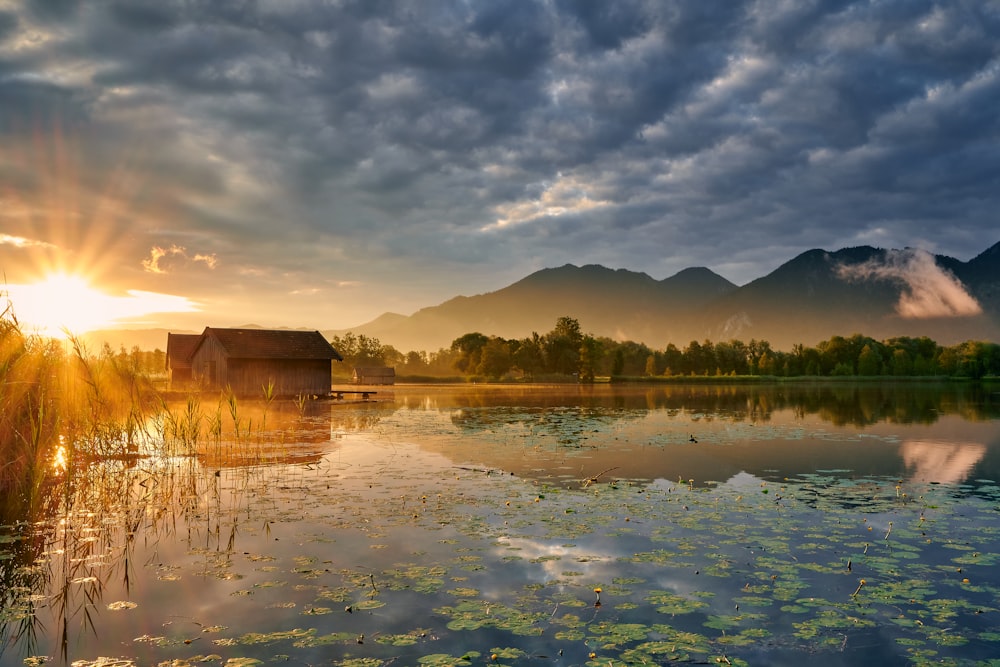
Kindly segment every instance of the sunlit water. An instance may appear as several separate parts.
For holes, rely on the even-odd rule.
[[[604,665],[692,663],[859,665],[954,662],[981,665],[1000,653],[1000,396],[987,389],[904,386],[691,387],[394,387],[367,404],[318,403],[302,415],[295,405],[273,406],[265,421],[246,416],[244,442],[203,444],[200,456],[91,463],[33,517],[5,516],[0,535],[1,664],[242,665],[277,662],[366,666],[499,664]]]

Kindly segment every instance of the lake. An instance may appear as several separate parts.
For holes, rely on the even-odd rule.
[[[148,455],[81,465],[24,517],[5,506],[0,527],[0,667],[49,663],[86,666],[307,664],[312,665],[630,665],[684,663],[738,665],[994,664],[1000,648],[1000,394],[993,385],[790,383],[777,385],[403,386],[381,388],[372,402],[242,403],[238,417],[204,400],[200,420],[221,425],[217,437],[199,436],[194,456],[163,446],[164,421],[151,422]]]

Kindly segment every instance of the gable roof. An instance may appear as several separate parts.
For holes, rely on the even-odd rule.
[[[338,353],[319,331],[243,329],[231,329],[206,327],[200,337],[199,344],[210,337],[217,341],[231,358],[246,359],[334,359],[343,362],[343,357]]]
[[[166,353],[166,361],[174,368],[186,366],[190,366],[191,358],[195,350],[202,339],[201,334],[180,334],[168,332],[168,337]]]

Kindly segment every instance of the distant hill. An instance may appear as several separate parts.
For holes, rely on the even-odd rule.
[[[988,269],[984,266],[911,250],[893,251],[864,246],[831,252],[812,250],[798,256],[769,274],[750,283],[711,304],[698,316],[704,324],[703,337],[716,340],[757,338],[767,340],[776,348],[786,350],[796,343],[811,345],[835,335],[865,334],[880,339],[896,336],[929,336],[943,344],[952,344],[972,338],[996,339],[1000,331],[998,309],[982,299],[977,299],[985,311],[981,315],[953,312],[959,307],[949,308],[945,295],[957,285],[948,283],[949,275],[977,272],[976,286],[960,284],[966,294],[974,295],[1000,283],[1000,263],[995,263]],[[907,301],[927,311],[919,317],[903,317],[899,311],[901,301]]]
[[[144,350],[166,350],[167,332],[190,334],[198,334],[202,331],[178,330],[158,328],[154,329],[126,329],[118,330],[114,329],[94,330],[79,337],[91,353],[98,353],[106,342],[116,352],[122,347],[129,351],[134,347]]]
[[[690,268],[660,282],[643,273],[594,265],[579,267],[569,264],[558,268],[543,269],[501,290],[475,296],[458,296],[437,306],[422,309],[411,316],[385,315],[363,326],[353,328],[352,332],[373,336],[402,350],[418,349],[433,350],[449,346],[455,338],[473,331],[510,338],[530,336],[532,332],[546,333],[552,329],[558,316],[568,315],[577,319],[585,331],[599,335],[632,340],[652,340],[671,331],[677,312],[699,307],[703,303],[737,289],[734,284],[705,268]],[[328,335],[341,334],[346,331],[330,331]]]
[[[812,346],[835,335],[865,334],[881,339],[897,336],[928,336],[944,345],[971,339],[1000,341],[1000,246],[999,242],[967,262],[912,249],[893,250],[863,246],[832,251],[808,250],[741,288],[704,267],[689,268],[660,281],[642,273],[594,265],[545,268],[494,292],[471,296],[458,296],[408,316],[389,312],[359,327],[323,331],[328,338],[348,331],[373,337],[404,352],[415,350],[435,351],[449,346],[453,340],[471,331],[515,339],[550,332],[561,315],[576,318],[585,332],[614,339],[642,342],[658,350],[670,343],[683,347],[693,340],[768,340],[775,349],[788,350],[797,343]],[[165,349],[166,329],[94,332],[84,337],[92,349],[106,340],[115,348]]]
[[[584,331],[600,336],[643,342],[659,350],[671,342],[682,348],[693,340],[764,339],[777,349],[787,350],[797,343],[811,346],[834,335],[866,334],[878,338],[927,335],[945,345],[972,339],[1000,340],[1000,242],[968,262],[911,249],[889,250],[863,246],[831,252],[819,249],[804,252],[768,274],[740,287],[705,268],[690,268],[659,282],[646,274],[594,265],[543,269],[493,293],[457,297],[409,316],[388,314],[350,331],[371,336],[402,351],[447,348],[454,339],[470,331],[516,339],[551,330],[559,316],[576,317]],[[919,317],[901,315],[901,302],[923,311]],[[976,302],[983,312],[974,314],[963,307]],[[326,335],[341,334],[347,330],[332,330]]]
[[[80,337],[90,352],[99,352],[106,341],[115,352],[123,347],[127,350],[137,347],[142,350],[152,350],[159,349],[165,351],[167,342],[167,333],[200,334],[203,329],[193,330],[155,328],[151,329],[107,329],[91,331]],[[257,324],[249,323],[233,327],[244,329],[261,329],[266,328]],[[287,327],[273,327],[277,329],[287,329]]]

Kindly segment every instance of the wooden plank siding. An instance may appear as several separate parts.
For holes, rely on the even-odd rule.
[[[391,385],[395,384],[395,371],[394,367],[357,367],[353,369],[352,380],[355,384],[372,385]]]
[[[201,341],[201,335],[195,334],[184,334],[168,333],[165,363],[169,381],[173,387],[179,388],[191,382],[192,376],[191,356]]]
[[[272,385],[273,395],[286,397],[304,395],[329,396],[331,388],[331,360],[342,360],[340,356],[318,332],[206,328],[191,356],[192,376],[199,386],[208,389],[230,390],[238,396],[264,397],[267,385]]]
[[[328,396],[331,390],[331,366],[329,360],[292,360],[230,359],[226,366],[226,381],[219,386],[229,385],[235,393],[251,396],[255,395],[264,396],[264,387],[271,381],[274,385],[274,393],[279,396],[293,396],[298,394]]]

